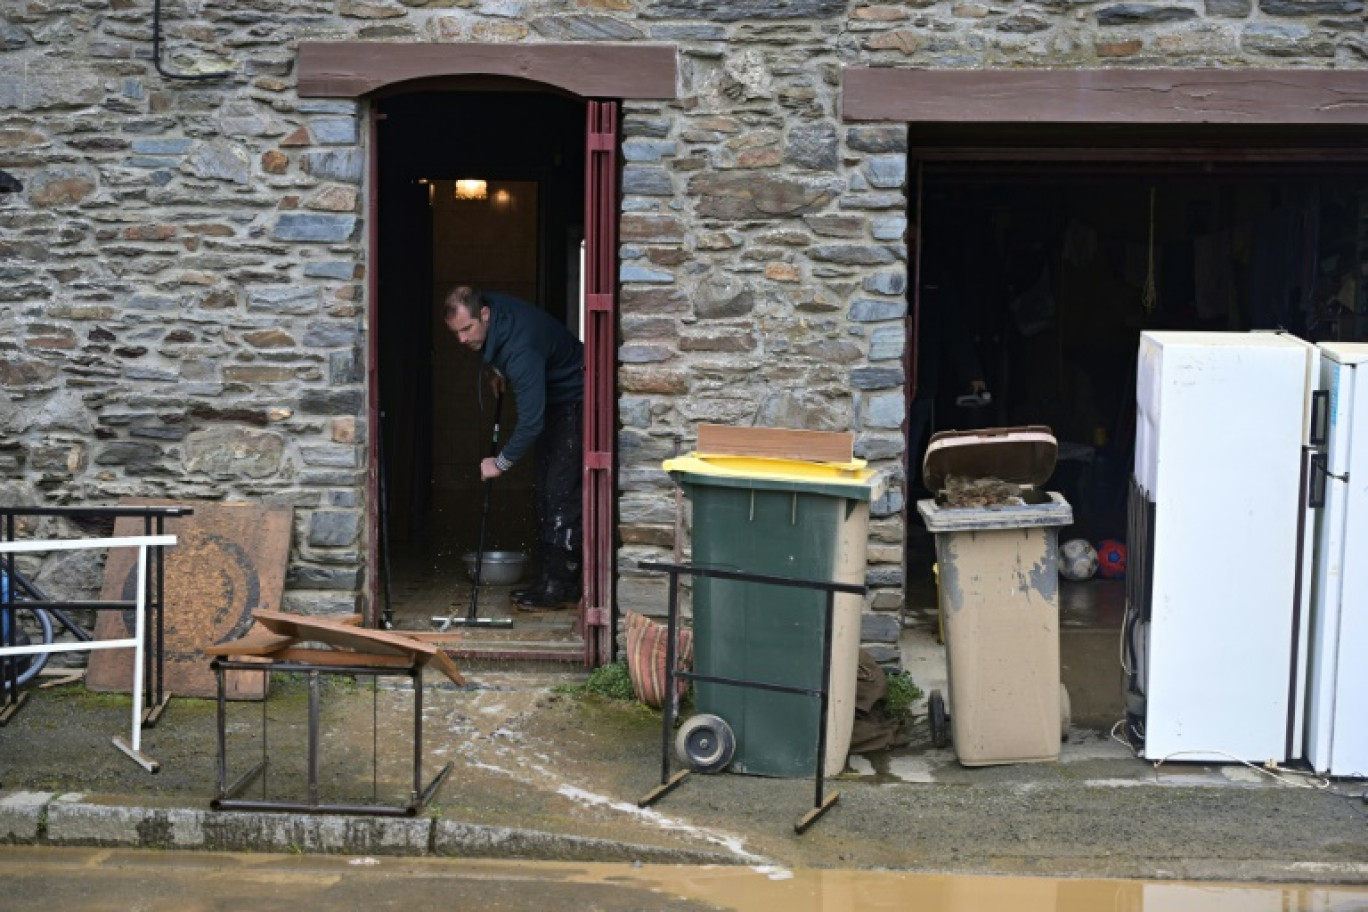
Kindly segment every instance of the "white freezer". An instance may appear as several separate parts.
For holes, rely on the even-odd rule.
[[[1321,379],[1329,395],[1324,471],[1313,471],[1316,489],[1323,485],[1324,497],[1317,523],[1317,547],[1313,591],[1306,756],[1313,769],[1326,775],[1368,777],[1368,344],[1321,343]]]
[[[1144,755],[1148,759],[1282,761],[1301,757],[1306,647],[1304,608],[1309,592],[1309,573],[1300,573],[1300,556],[1309,553],[1313,523],[1305,511],[1303,494],[1309,461],[1310,404],[1318,357],[1313,346],[1287,335],[1266,333],[1142,332],[1138,365],[1135,482],[1149,505],[1147,543],[1131,543],[1133,569],[1137,544],[1152,551],[1139,565],[1153,568],[1146,590],[1137,654],[1145,700]]]

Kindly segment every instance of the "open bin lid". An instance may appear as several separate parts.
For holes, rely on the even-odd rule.
[[[943,491],[947,476],[952,475],[977,479],[989,477],[1025,487],[1037,488],[1046,483],[1054,471],[1058,450],[1057,442],[1050,427],[1042,425],[941,432],[932,435],[923,463],[923,474],[928,488],[933,491]]]

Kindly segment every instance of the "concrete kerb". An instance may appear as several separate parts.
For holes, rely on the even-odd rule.
[[[90,800],[82,794],[19,791],[0,794],[0,842],[9,844],[325,854],[401,856],[427,855],[476,858],[515,858],[548,861],[638,862],[668,864],[738,864],[734,855],[643,845],[525,829],[469,824],[430,817],[383,817],[275,812],[229,812],[122,804],[108,799]]]

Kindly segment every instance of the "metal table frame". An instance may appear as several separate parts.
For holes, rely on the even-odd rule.
[[[682,770],[672,776],[670,771],[671,733],[675,722],[676,680],[700,681],[738,687],[812,696],[819,701],[819,718],[816,760],[814,805],[794,826],[795,833],[802,834],[837,802],[840,793],[824,794],[825,766],[830,679],[832,630],[836,593],[864,595],[868,589],[865,585],[783,577],[664,562],[641,562],[639,570],[669,573],[665,698],[662,709],[662,756],[660,785],[637,802],[643,808],[653,804],[678,786],[691,774],[691,770]],[[817,688],[802,688],[762,681],[700,674],[677,669],[677,634],[679,623],[678,587],[680,574],[726,580],[822,591],[826,593],[822,645],[821,687]]]
[[[364,654],[357,654],[357,664],[318,664],[291,660],[245,661],[220,657],[210,663],[217,676],[217,728],[218,738],[217,795],[211,802],[211,809],[346,814],[403,817],[414,817],[430,801],[452,770],[454,764],[449,761],[429,783],[423,784],[422,761],[423,728],[422,711],[422,665],[415,663],[404,665],[364,665]],[[382,676],[404,675],[410,678],[414,695],[412,781],[409,802],[404,805],[358,804],[328,804],[321,802],[319,793],[320,755],[319,722],[321,699],[320,674],[363,675],[376,679]],[[267,700],[262,699],[261,758],[229,785],[226,748],[227,722],[225,674],[228,670],[254,671],[265,675],[294,672],[307,674],[309,685],[308,718],[308,800],[301,802],[242,799],[238,797],[258,776],[263,779],[269,762],[266,709]],[[390,660],[397,657],[385,655],[383,659]]]
[[[66,540],[0,541],[0,552],[7,566],[12,566],[13,554],[18,553],[124,548],[137,548],[137,584],[134,600],[99,603],[99,607],[109,609],[135,609],[135,623],[132,635],[124,638],[82,641],[75,643],[48,643],[28,645],[0,644],[0,662],[16,674],[20,657],[37,654],[127,648],[134,649],[132,684],[131,735],[127,742],[115,736],[113,744],[150,773],[157,773],[161,765],[142,753],[140,740],[142,695],[141,691],[146,665],[147,566],[149,550],[174,545],[177,537],[170,535]],[[10,714],[22,704],[25,695],[18,695],[16,685],[6,690],[17,702],[5,710]],[[0,611],[12,612],[15,604],[6,599]],[[17,618],[6,629],[17,632]],[[17,685],[17,678],[11,678],[7,683]]]
[[[139,585],[145,592],[149,624],[144,631],[144,650],[151,660],[143,665],[141,726],[148,728],[155,727],[172,696],[164,691],[164,578],[163,545],[151,547],[151,559],[139,573]],[[117,518],[142,518],[144,536],[165,536],[165,519],[193,515],[193,508],[181,506],[130,506],[70,507],[0,506],[0,541],[15,543],[18,517],[58,517],[68,519]],[[17,687],[18,661],[0,654],[0,725],[4,725],[23,704],[27,696]],[[123,610],[125,602],[50,600],[26,602],[24,607],[64,609]],[[14,580],[14,559],[6,553],[0,566]],[[9,640],[17,640],[17,626],[8,625]],[[16,642],[0,641],[0,647],[14,647]],[[13,601],[15,586],[9,586],[9,598]]]

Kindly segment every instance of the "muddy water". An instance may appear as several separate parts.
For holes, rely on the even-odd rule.
[[[839,870],[803,870],[648,868],[634,870],[626,877],[635,884],[649,883],[664,893],[739,912],[781,909],[785,912],[878,912],[884,910],[931,912],[1203,912],[1284,912],[1291,910],[1342,912],[1368,910],[1368,889],[1315,886],[1179,883],[1105,880],[963,876]]]
[[[482,912],[542,912],[552,907],[620,912],[735,910],[742,912],[872,912],[888,910],[927,912],[1277,912],[1345,912],[1368,909],[1368,888],[966,876],[863,871],[510,862],[417,858],[381,858],[0,847],[0,909],[39,908],[78,912],[137,909],[147,912],[192,912],[238,908],[262,912],[298,912],[305,909],[366,910],[478,909]]]

